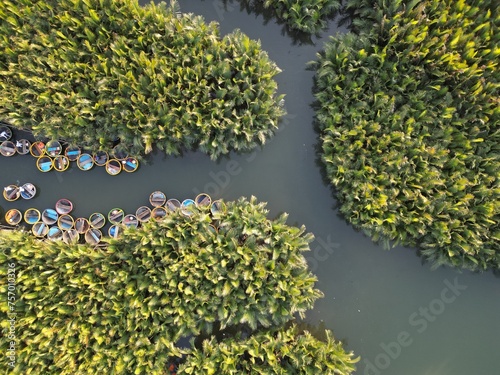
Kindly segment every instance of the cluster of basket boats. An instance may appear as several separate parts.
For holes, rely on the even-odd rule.
[[[3,195],[4,199],[11,202],[16,200],[20,198],[27,200],[32,199],[36,194],[37,190],[34,184],[30,183],[26,183],[21,186],[13,185],[9,185],[3,188]]]
[[[90,245],[97,245],[101,242],[103,235],[101,229],[105,226],[107,220],[111,224],[107,232],[110,237],[117,238],[125,227],[137,227],[142,223],[152,220],[160,221],[170,213],[179,210],[184,216],[192,216],[196,210],[210,210],[213,214],[217,212],[223,212],[227,209],[222,200],[213,201],[209,195],[204,193],[199,194],[195,199],[186,199],[181,202],[176,199],[168,199],[162,191],[156,191],[150,194],[149,200],[152,207],[144,206],[139,207],[134,214],[127,214],[120,208],[114,208],[108,212],[107,218],[103,213],[94,213],[88,218],[80,217],[75,219],[70,214],[73,209],[73,203],[69,200],[64,198],[57,201],[54,208],[48,208],[41,212],[35,208],[29,208],[23,213],[17,209],[11,209],[5,213],[5,220],[8,225],[14,226],[23,222],[32,226],[31,231],[36,237],[54,240],[61,240],[67,243],[77,243],[83,240]]]
[[[75,162],[80,170],[87,171],[93,168],[93,166],[104,166],[108,174],[113,175],[119,174],[122,170],[126,172],[133,172],[137,170],[139,164],[136,158],[128,156],[124,149],[118,145],[109,153],[105,151],[100,151],[94,154],[84,153],[79,146],[70,146],[64,147],[59,141],[53,140],[46,143],[39,141],[31,142],[27,139],[11,140],[12,136],[12,130],[7,126],[0,122],[0,154],[7,157],[13,156],[17,153],[23,155],[30,154],[36,158],[36,164],[38,169],[42,172],[47,172],[54,170],[61,172],[67,170],[71,162]]]

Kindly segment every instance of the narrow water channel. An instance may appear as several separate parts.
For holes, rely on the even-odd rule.
[[[249,154],[236,155],[214,162],[200,152],[188,152],[183,157],[173,158],[157,153],[135,173],[110,176],[100,167],[84,173],[75,167],[64,173],[39,173],[31,156],[0,157],[0,179],[2,187],[14,183],[34,182],[40,192],[33,201],[0,202],[1,210],[52,207],[59,198],[69,198],[75,205],[74,216],[87,216],[96,211],[105,213],[114,207],[121,207],[128,213],[147,203],[149,195],[153,190],[162,190],[169,198],[186,199],[204,191],[216,198],[231,200],[254,194],[259,200],[268,202],[269,216],[274,217],[282,212],[289,212],[288,224],[303,225],[317,237],[307,258],[310,266],[319,279],[318,287],[326,294],[308,314],[308,321],[314,325],[323,322],[326,327],[333,330],[336,337],[345,341],[346,347],[362,357],[356,375],[494,375],[500,372],[500,280],[491,273],[478,274],[444,268],[433,270],[417,256],[415,250],[400,247],[386,251],[355,230],[338,215],[332,193],[322,179],[315,152],[316,135],[313,129],[312,90],[313,72],[306,70],[306,63],[314,58],[328,36],[343,31],[337,28],[335,21],[331,22],[331,28],[308,44],[295,41],[283,31],[282,26],[240,9],[239,3],[228,1],[225,8],[223,0],[180,0],[181,11],[203,15],[207,21],[219,22],[221,36],[239,28],[253,39],[260,39],[263,48],[283,71],[277,78],[280,93],[286,94],[287,115],[282,122],[279,132],[261,149]]]

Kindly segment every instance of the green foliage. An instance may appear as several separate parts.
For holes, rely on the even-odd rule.
[[[26,232],[2,230],[0,234],[0,263],[14,262],[17,270],[16,306],[17,365],[11,374],[73,374],[102,373],[121,374],[126,370],[136,374],[163,374],[169,360],[187,353],[174,345],[180,337],[210,333],[215,322],[223,328],[232,325],[247,324],[252,330],[287,323],[297,313],[303,315],[323,293],[313,287],[316,279],[308,270],[302,252],[308,250],[312,235],[305,233],[305,228],[287,227],[284,215],[275,220],[266,219],[265,205],[253,199],[227,203],[227,213],[216,217],[221,229],[216,233],[211,226],[212,219],[207,211],[197,211],[189,218],[177,212],[160,222],[150,222],[138,229],[126,229],[120,239],[111,239],[105,248],[91,248],[85,245],[66,245],[61,242],[39,241]],[[0,305],[0,326],[8,330],[8,307],[5,300]],[[0,337],[0,346],[5,349],[9,340],[5,334]],[[0,269],[0,280],[6,280],[6,266]],[[0,292],[7,296],[7,284],[1,283]]]
[[[276,96],[277,84],[272,78],[281,71],[261,49],[260,44],[237,30],[220,39],[216,23],[206,24],[201,17],[175,12],[175,6],[167,7],[163,4],[139,7],[136,0],[22,0],[14,2],[8,0],[0,2],[0,117],[13,123],[16,127],[30,129],[37,136],[64,140],[94,150],[107,147],[118,136],[131,155],[150,153],[154,144],[169,154],[177,155],[185,148],[199,148],[215,159],[231,150],[247,151],[265,142],[277,128],[279,117],[283,115],[282,96]]]
[[[327,26],[327,18],[331,16],[341,8],[341,1],[337,0],[243,0],[244,2],[258,4],[262,5],[266,9],[271,9],[275,12],[277,17],[285,22],[292,29],[310,34],[314,34],[318,33]]]
[[[499,8],[494,1],[435,0],[399,2],[372,2],[360,0],[348,2],[347,6],[356,10],[355,27],[360,35],[349,34],[330,40],[314,65],[316,69],[317,99],[320,105],[317,115],[322,141],[322,157],[329,180],[333,183],[342,206],[341,211],[351,223],[363,230],[375,240],[400,242],[406,245],[419,246],[423,254],[437,265],[443,264],[474,269],[500,268],[500,126],[500,72],[498,65],[500,58]]]
[[[350,353],[345,352],[340,343],[334,341],[331,332],[326,331],[326,342],[320,341],[314,337],[307,331],[300,333],[295,325],[287,329],[281,329],[259,333],[243,341],[231,339],[217,343],[214,338],[204,341],[202,349],[194,350],[186,359],[185,363],[179,367],[178,375],[189,374],[195,375],[212,374],[226,375],[233,374],[257,374],[334,375],[347,375],[354,371],[354,365],[358,360]]]

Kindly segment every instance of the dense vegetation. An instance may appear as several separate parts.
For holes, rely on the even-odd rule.
[[[315,63],[318,107],[317,116],[322,142],[322,157],[328,178],[334,186],[341,205],[341,211],[349,221],[376,240],[420,247],[422,253],[436,265],[445,264],[473,269],[500,268],[500,101],[499,97],[500,81],[500,20],[498,3],[492,0],[466,0],[383,1],[353,0],[346,4],[354,15],[355,33],[330,39]]]
[[[284,111],[281,96],[276,95],[277,85],[273,78],[280,70],[261,49],[259,44],[237,30],[220,39],[216,23],[206,24],[200,16],[181,14],[163,4],[140,7],[135,0],[15,0],[0,1],[0,118],[18,127],[32,130],[36,136],[65,140],[91,149],[108,148],[117,137],[133,156],[150,152],[154,144],[169,154],[177,155],[184,149],[199,148],[214,158],[234,150],[247,151],[263,143],[273,134]]]
[[[297,327],[293,326],[287,329],[274,330],[257,334],[243,341],[231,339],[219,343],[213,338],[204,342],[201,349],[193,351],[184,365],[180,367],[178,374],[191,374],[195,375],[216,374],[222,375],[239,374],[261,374],[328,375],[346,375],[354,371],[354,364],[357,360],[352,358],[352,353],[346,353],[340,343],[334,341],[331,332],[326,332],[326,342],[320,341],[307,332],[299,333]]]
[[[286,23],[290,29],[295,30],[309,34],[317,34],[327,26],[327,19],[341,9],[341,1],[337,0],[240,0],[244,3],[252,5],[256,7],[260,6],[266,9],[272,9],[278,19]]]
[[[126,229],[120,239],[110,239],[106,247],[93,249],[86,245],[66,245],[61,242],[41,241],[22,231],[2,231],[0,238],[0,264],[15,264],[16,275],[15,300],[17,349],[17,359],[12,374],[56,374],[111,373],[164,374],[169,363],[190,353],[190,349],[176,347],[178,339],[192,335],[211,334],[213,325],[223,329],[230,326],[246,327],[246,331],[280,326],[313,307],[314,301],[323,294],[313,287],[316,279],[308,270],[302,252],[307,251],[312,237],[305,229],[287,226],[285,214],[274,220],[267,219],[265,205],[253,199],[227,203],[227,214],[219,213],[213,218],[205,211],[196,212],[189,218],[179,213],[174,213],[161,222],[151,222],[136,229]],[[309,355],[319,361],[328,353],[327,364],[337,355],[351,357],[330,341],[320,344],[306,336],[297,338],[297,353],[303,352],[302,342],[312,346]],[[0,323],[3,329],[9,330],[9,309],[5,299],[0,305]],[[230,340],[225,346],[234,346],[235,361],[239,361],[238,344]],[[7,348],[10,340],[6,334],[0,337],[0,347]],[[0,269],[1,280],[6,280],[7,266]],[[7,284],[2,282],[0,292],[7,296]],[[191,365],[196,367],[201,354],[196,354]],[[294,346],[292,342],[284,341],[281,345]],[[270,368],[281,367],[275,363],[269,363]],[[218,225],[220,231],[214,231],[212,224]],[[212,339],[204,348],[215,345]]]

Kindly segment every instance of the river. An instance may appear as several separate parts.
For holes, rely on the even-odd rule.
[[[262,15],[249,14],[236,3],[229,1],[225,9],[222,0],[180,0],[181,11],[203,15],[207,21],[218,21],[222,36],[238,28],[254,39],[260,39],[263,48],[283,71],[277,78],[280,93],[284,93],[288,114],[281,123],[279,132],[261,149],[249,154],[235,155],[214,162],[201,152],[189,152],[178,158],[156,153],[133,174],[122,173],[114,177],[107,175],[102,167],[84,173],[74,166],[66,172],[39,173],[31,156],[0,157],[1,184],[34,182],[40,191],[33,201],[0,202],[3,213],[10,208],[50,207],[61,197],[70,198],[75,204],[74,216],[88,216],[95,211],[106,212],[115,207],[121,207],[127,212],[134,212],[137,207],[148,203],[148,195],[155,190],[162,190],[170,198],[193,198],[198,192],[205,191],[216,198],[228,200],[254,195],[261,201],[268,202],[269,216],[274,217],[283,212],[289,213],[288,224],[305,225],[316,237],[307,256],[310,267],[319,278],[318,287],[325,295],[306,316],[309,323],[316,324],[322,322],[351,350],[362,357],[355,375],[494,375],[500,372],[500,279],[491,273],[475,273],[444,268],[433,270],[416,255],[415,249],[397,247],[387,252],[349,225],[338,213],[332,192],[321,176],[316,153],[317,136],[313,128],[312,92],[313,72],[306,69],[306,62],[313,60],[328,36],[346,30],[338,27],[335,20],[330,22],[330,28],[309,43],[294,41],[273,19],[266,21]]]

